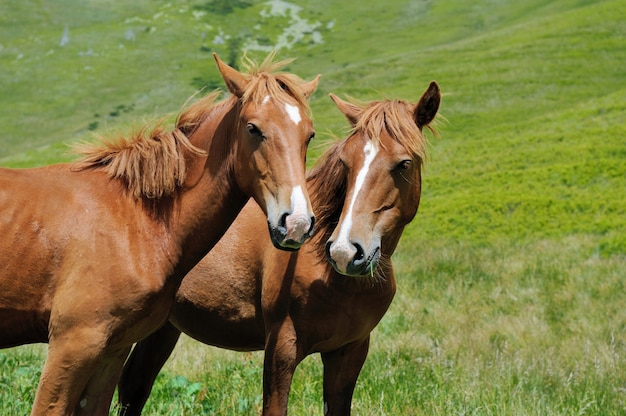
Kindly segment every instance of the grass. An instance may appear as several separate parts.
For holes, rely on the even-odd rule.
[[[209,52],[215,50],[226,60],[236,60],[243,44],[251,38],[261,44],[277,44],[286,28],[304,27],[301,40],[288,49],[279,49],[279,58],[298,57],[288,68],[308,80],[321,72],[323,80],[311,103],[319,138],[308,154],[312,164],[326,147],[325,138],[346,133],[346,123],[326,96],[329,91],[366,100],[387,96],[416,100],[432,79],[439,81],[444,94],[439,127],[441,138],[431,138],[419,214],[406,230],[395,258],[399,283],[397,299],[373,335],[372,348],[355,392],[353,413],[363,415],[570,415],[574,414],[615,415],[626,413],[626,321],[623,276],[626,264],[626,147],[626,87],[623,69],[626,65],[626,6],[620,1],[557,0],[520,2],[492,0],[469,3],[458,0],[365,2],[358,9],[350,2],[312,0],[295,13],[271,17],[267,3],[241,0],[232,10],[220,9],[221,2],[186,1],[177,4],[139,1],[111,8],[93,0],[67,8],[67,2],[7,2],[0,4],[0,117],[4,130],[0,142],[0,165],[24,168],[69,159],[66,144],[175,112],[198,87],[221,85]],[[237,354],[206,347],[185,338],[157,381],[146,414],[257,414],[260,409],[262,354]],[[28,414],[46,350],[41,345],[0,350],[0,414]],[[322,414],[320,358],[310,356],[297,371],[290,401],[290,415]],[[67,25],[71,42],[62,47],[59,42]],[[218,34],[228,41],[215,45]]]
[[[360,415],[439,415],[462,414],[487,415],[620,415],[626,410],[626,364],[624,360],[626,316],[622,307],[626,300],[623,277],[626,260],[622,258],[604,259],[596,253],[597,242],[590,238],[571,237],[563,240],[544,240],[522,245],[506,242],[478,249],[459,243],[411,246],[398,252],[399,276],[398,296],[387,315],[373,334],[372,349],[355,392],[353,412]],[[229,414],[255,415],[260,408],[262,365],[262,353],[234,353],[204,346],[185,338],[157,380],[145,414],[179,415],[192,414],[222,415]],[[37,346],[5,351],[1,357],[0,377],[6,397],[19,397],[21,401],[3,400],[4,414],[25,414],[32,399],[44,350]],[[322,414],[320,359],[313,355],[298,368],[290,399],[290,415]]]
[[[625,314],[618,309],[624,300],[622,272],[625,259],[604,260],[597,255],[592,238],[570,238],[560,241],[541,240],[532,245],[501,244],[477,250],[459,243],[442,246],[420,246],[400,251],[397,261],[400,265],[399,296],[373,336],[372,349],[356,390],[353,409],[355,414],[375,415],[392,414],[428,415],[470,414],[487,415],[567,415],[575,414],[616,415],[625,411],[626,367],[623,359]],[[226,353],[206,347],[198,348],[188,339],[160,378],[159,388],[167,387],[173,374],[187,374],[192,381],[202,383],[207,392],[197,395],[216,408],[200,408],[208,414],[256,414],[260,387],[261,355]],[[298,415],[321,413],[321,365],[318,357],[311,357],[299,368],[291,396],[291,413]],[[173,389],[168,388],[162,393],[158,389],[148,405],[148,414],[158,413],[157,406],[167,403]],[[600,302],[618,308],[598,307]],[[241,409],[242,403],[251,404],[249,408]],[[198,354],[209,356],[199,360]]]

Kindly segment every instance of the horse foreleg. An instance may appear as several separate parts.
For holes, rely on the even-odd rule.
[[[126,416],[140,415],[149,396],[156,377],[171,354],[181,334],[173,325],[167,322],[164,326],[143,340],[136,344],[123,369],[121,377],[118,385],[119,413]]]
[[[73,415],[75,410],[80,404],[82,394],[95,369],[102,358],[107,339],[103,334],[92,328],[76,328],[52,337],[49,342],[47,357],[42,372],[31,414],[36,415]]]
[[[352,398],[358,377],[367,356],[369,347],[369,336],[366,340],[356,343],[349,344],[341,349],[321,354],[324,368],[323,388],[324,404],[324,415],[329,416],[350,415]]]
[[[263,382],[263,416],[282,416],[287,414],[288,402],[289,393],[292,381],[294,372],[298,362],[297,345],[297,339],[294,327],[292,321],[288,318],[282,322],[274,324],[268,333],[265,348]]]
[[[98,363],[80,398],[79,402],[74,414],[75,416],[84,415],[108,415],[110,410],[113,396],[118,379],[125,360],[130,350],[130,346],[121,348],[115,351],[107,352]]]

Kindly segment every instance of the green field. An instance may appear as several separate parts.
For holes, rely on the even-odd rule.
[[[404,235],[394,258],[399,280],[397,299],[373,335],[372,347],[355,392],[353,414],[364,415],[626,415],[626,71],[626,3],[622,1],[402,0],[356,2],[217,0],[106,2],[101,0],[44,2],[8,0],[0,4],[0,166],[27,167],[69,160],[68,144],[97,135],[127,131],[176,112],[199,87],[211,90],[222,85],[210,52],[236,65],[246,47],[253,58],[265,57],[265,49],[278,48],[278,58],[297,58],[287,69],[308,80],[321,73],[321,83],[311,102],[317,134],[308,154],[311,165],[333,139],[345,135],[348,125],[326,95],[330,92],[363,100],[385,97],[417,100],[432,79],[438,81],[444,94],[436,138],[431,136],[420,211]],[[262,353],[238,354],[206,347],[187,338],[183,341],[157,381],[145,414],[158,415],[208,414],[223,415],[258,415],[261,397]],[[29,414],[46,348],[37,345],[0,350],[0,415]],[[314,355],[298,367],[290,399],[290,415],[322,414],[320,359]]]

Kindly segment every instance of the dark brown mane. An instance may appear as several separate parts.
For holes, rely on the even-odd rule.
[[[307,175],[307,184],[313,210],[316,216],[316,226],[317,230],[313,237],[314,242],[318,248],[319,256],[323,259],[325,255],[324,251],[325,243],[330,237],[339,220],[346,194],[347,181],[347,177],[345,169],[339,157],[343,142],[332,145],[320,158]]]

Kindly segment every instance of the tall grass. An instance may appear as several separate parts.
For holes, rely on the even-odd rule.
[[[478,249],[458,243],[422,244],[403,248],[395,258],[400,278],[397,299],[373,335],[371,352],[356,389],[353,410],[358,415],[440,415],[463,414],[486,415],[619,415],[626,411],[626,314],[622,307],[626,299],[623,280],[626,258],[601,258],[596,251],[596,241],[588,237],[572,237],[562,240],[543,240],[527,244],[505,242]],[[148,405],[148,414],[160,414],[158,408],[178,391],[170,385],[182,373],[193,383],[203,385],[193,399],[200,399],[199,407],[208,414],[256,414],[261,393],[262,354],[229,353],[198,345],[187,339],[165,370]],[[296,374],[290,401],[291,415],[322,414],[320,360],[314,355],[306,360]]]
[[[503,242],[477,249],[461,243],[405,245],[395,258],[400,278],[397,297],[388,313],[373,334],[371,351],[355,391],[353,412],[360,415],[442,415],[461,414],[484,415],[620,415],[626,411],[626,319],[623,274],[626,264],[625,257],[602,258],[596,251],[597,241],[581,236],[557,240],[543,240],[526,244]],[[238,353],[218,350],[184,338],[158,379],[146,408],[147,415],[214,414],[258,415],[261,404],[262,353]],[[0,359],[0,413],[9,415],[26,414],[33,398],[43,352],[40,348],[25,347],[1,352]],[[296,374],[290,398],[290,415],[322,414],[321,359],[312,355],[302,363]]]

